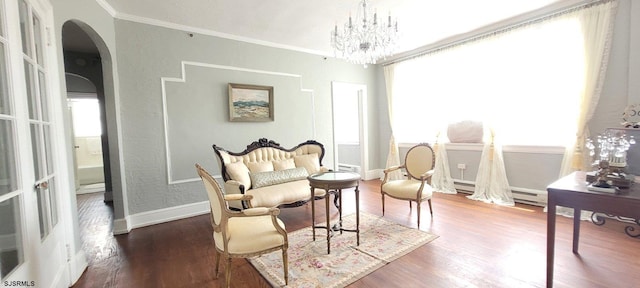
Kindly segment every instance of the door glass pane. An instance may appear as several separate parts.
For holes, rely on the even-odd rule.
[[[40,236],[43,240],[48,234],[49,228],[47,223],[47,219],[46,206],[47,208],[46,199],[46,189],[41,188],[37,188],[36,191],[39,220]]]
[[[22,235],[20,203],[20,197],[13,197],[0,203],[0,239],[3,239],[0,242],[0,279],[4,279],[10,273],[18,266],[24,262],[24,256],[22,244]]]
[[[11,108],[9,99],[7,79],[7,69],[5,51],[5,47],[4,43],[0,43],[0,114],[11,114]]]
[[[40,105],[42,113],[42,120],[45,121],[49,121],[49,114],[47,96],[46,89],[45,74],[41,71],[39,71],[38,74],[40,98]]]
[[[29,32],[29,26],[28,7],[25,1],[20,1],[19,7],[20,21],[20,25],[23,51],[26,55],[31,56],[31,52],[30,41],[31,38]]]
[[[43,59],[42,52],[43,54],[42,45],[42,35],[41,30],[40,21],[37,16],[33,15],[33,22],[34,40],[36,52],[36,60],[39,65],[43,67],[44,67]]]
[[[26,60],[24,62],[26,89],[29,106],[29,119],[39,119],[37,111],[37,101],[36,96],[34,92],[33,85],[33,72],[32,74],[33,69],[32,65]]]
[[[42,160],[41,143],[42,143],[39,131],[39,124],[31,124],[31,135],[32,145],[33,163],[35,178],[34,180],[37,181],[43,178],[44,173],[43,169]]]
[[[58,218],[57,199],[57,193],[54,176],[50,178],[48,182],[49,182],[48,188],[50,200],[51,214],[52,227],[55,227],[58,222]]]
[[[14,142],[15,136],[12,127],[12,122],[7,120],[0,120],[0,196],[18,190],[15,162],[16,164],[15,155]]]
[[[0,11],[0,37],[4,37],[5,33],[4,24],[5,15],[4,14],[4,9],[3,9],[1,10]]]
[[[50,125],[44,125],[44,132],[45,154],[45,158],[47,162],[47,168],[46,175],[50,175],[54,173],[53,157],[52,150],[52,143],[50,131]]]

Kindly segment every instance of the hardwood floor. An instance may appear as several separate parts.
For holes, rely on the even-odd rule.
[[[440,236],[436,240],[377,270],[354,283],[348,287],[544,287],[546,266],[546,215],[541,207],[518,204],[514,207],[505,207],[469,200],[465,194],[450,195],[435,193],[433,200],[434,217],[430,217],[427,204],[423,206],[421,229]],[[110,236],[112,209],[103,203],[101,193],[79,195],[79,214],[83,247],[89,258],[89,266],[74,287],[220,287],[224,282],[223,270],[218,279],[214,279],[213,268],[215,264],[209,216],[205,215],[136,229],[125,235]],[[610,220],[602,227],[582,221],[579,256],[572,253],[572,223],[570,218],[558,217],[556,238],[555,287],[639,287],[640,280],[640,239],[626,236],[622,223]],[[244,259],[233,259],[232,287],[270,287],[260,274]],[[412,212],[407,202],[387,198],[385,218],[410,227],[416,227],[415,204]],[[381,216],[381,202],[378,179],[361,182],[361,210]],[[282,209],[281,217],[290,232],[310,225],[310,204],[300,207]],[[345,214],[354,211],[353,194],[346,191],[344,202]],[[317,201],[317,219],[323,219],[324,201]]]

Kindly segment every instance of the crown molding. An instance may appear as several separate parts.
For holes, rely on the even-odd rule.
[[[208,29],[201,28],[150,18],[118,12],[116,11],[105,3],[108,7],[106,10],[116,19],[128,21],[160,27],[177,30],[204,35],[217,37],[232,40],[269,47],[282,49],[300,52],[328,57],[332,57],[333,54],[317,50],[303,48],[295,46],[287,45],[246,37],[224,33]],[[106,0],[95,0],[99,3]],[[108,9],[110,8],[113,12],[113,14]]]
[[[95,0],[105,11],[113,17],[116,17],[117,13],[118,14],[116,10],[108,3],[107,4],[106,0]]]

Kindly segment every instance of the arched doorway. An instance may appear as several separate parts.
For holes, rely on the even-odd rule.
[[[62,30],[62,45],[63,49],[65,74],[72,75],[70,79],[78,80],[78,77],[88,80],[95,88],[95,94],[99,104],[102,132],[100,140],[103,162],[104,184],[105,188],[104,201],[113,203],[113,234],[128,233],[128,228],[124,220],[127,213],[125,196],[121,166],[121,151],[119,145],[119,128],[114,83],[114,70],[110,52],[107,46],[100,36],[87,24],[77,20],[71,20],[64,23]],[[71,144],[67,151],[69,156],[74,155],[75,149]],[[77,85],[66,83],[74,89],[78,89]],[[70,114],[66,119],[70,121]]]

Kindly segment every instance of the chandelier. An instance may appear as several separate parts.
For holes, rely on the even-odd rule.
[[[361,64],[367,67],[367,64],[374,64],[380,59],[384,59],[393,53],[395,49],[397,40],[397,21],[393,24],[390,14],[386,23],[380,23],[376,12],[372,13],[367,0],[362,0],[358,7],[358,12],[353,20],[350,14],[349,21],[339,30],[337,23],[331,34],[331,45],[334,50],[335,56],[356,64]]]

